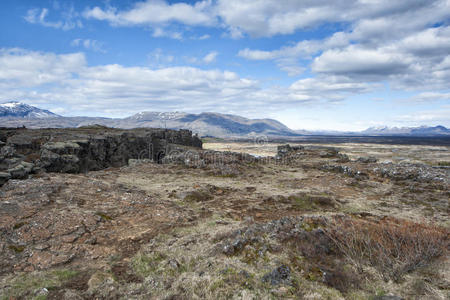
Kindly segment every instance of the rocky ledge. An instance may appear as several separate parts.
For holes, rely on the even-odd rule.
[[[202,148],[202,141],[189,130],[143,129],[122,130],[109,128],[101,126],[90,126],[73,129],[46,129],[32,130],[24,128],[0,128],[0,186],[10,179],[26,179],[29,175],[40,171],[70,173],[77,173],[127,165],[130,159],[144,159],[159,162],[169,153],[180,147],[189,147]]]

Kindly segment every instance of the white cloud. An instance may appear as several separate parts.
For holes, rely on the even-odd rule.
[[[220,102],[224,107],[238,105],[243,98],[250,98],[253,93],[259,91],[258,82],[245,78],[241,78],[235,73],[227,71],[213,70],[205,70],[189,67],[170,67],[155,69],[144,67],[127,67],[114,64],[91,67],[87,65],[84,55],[80,53],[61,55],[50,53],[43,53],[17,49],[2,49],[0,53],[0,98],[7,100],[7,97],[26,98],[37,103],[41,103],[48,107],[58,103],[60,108],[62,104],[72,107],[74,111],[88,113],[98,112],[108,109],[111,114],[129,113],[154,107],[176,108],[186,110],[214,110]]]
[[[110,65],[88,66],[84,55],[79,53],[60,55],[52,53],[43,53],[17,49],[2,49],[0,53],[0,100],[6,100],[12,97],[16,99],[28,99],[45,107],[51,107],[58,103],[58,107],[70,107],[72,114],[97,114],[104,111],[111,115],[122,115],[150,109],[194,111],[199,112],[204,111],[239,112],[243,114],[250,114],[294,106],[299,103],[338,100],[331,94],[342,95],[341,89],[365,92],[369,87],[364,85],[352,86],[344,81],[324,82],[320,79],[299,81],[289,88],[275,87],[262,88],[259,81],[239,77],[235,72],[216,70],[206,70],[190,67],[160,67],[156,69],[145,67],[127,67],[115,64]],[[320,93],[320,84],[328,87],[328,96]],[[167,57],[161,50],[151,54]]]
[[[339,75],[373,77],[380,78],[386,78],[386,76],[402,73],[408,70],[411,59],[394,52],[382,51],[385,49],[366,49],[352,45],[342,50],[328,50],[318,57],[314,59],[311,69],[315,72],[320,73],[329,73]]]
[[[290,86],[289,90],[295,97],[310,101],[340,101],[353,94],[362,94],[371,92],[380,87],[375,84],[356,82],[345,77],[333,76],[321,76],[321,77],[301,79],[295,82]]]
[[[91,50],[95,52],[106,53],[106,50],[104,50],[103,45],[103,43],[99,41],[90,39],[75,39],[71,41],[70,45],[74,47],[83,47],[88,50]]]
[[[431,110],[424,110],[417,113],[411,114],[407,114],[401,115],[397,117],[397,121],[410,123],[413,124],[425,124],[429,125],[432,124],[437,125],[439,124],[450,123],[450,105],[445,105],[439,108],[441,109]]]
[[[7,88],[33,87],[45,84],[54,83],[58,83],[64,80],[72,78],[72,74],[81,72],[85,67],[86,61],[84,55],[80,53],[67,54],[59,55],[51,53],[46,53],[34,52],[21,49],[0,49],[0,87]]]
[[[239,51],[238,56],[240,56],[250,60],[269,60],[273,59],[278,56],[274,53],[274,51],[251,50],[249,48],[245,48],[245,49]]]
[[[73,29],[77,27],[82,28],[83,26],[82,22],[77,18],[78,14],[77,14],[72,6],[69,9],[61,13],[62,20],[54,21],[48,21],[47,18],[49,14],[49,10],[46,8],[38,9],[36,8],[28,10],[26,16],[23,18],[29,23],[34,24],[38,24],[43,26],[57,29],[68,30]]]
[[[86,9],[83,15],[87,18],[109,21],[113,26],[151,25],[166,24],[170,22],[175,22],[190,25],[214,25],[215,19],[208,11],[212,1],[199,1],[192,5],[181,3],[169,4],[165,1],[161,0],[151,0],[153,1],[140,2],[136,3],[131,9],[124,11],[119,11],[113,7],[108,7],[104,9],[97,7]]]
[[[425,102],[427,103],[435,101],[444,100],[449,100],[450,102],[450,93],[448,93],[442,92],[444,93],[436,92],[423,92],[407,99],[404,99],[408,102]]]
[[[148,54],[147,56],[149,60],[150,66],[156,67],[157,68],[161,68],[166,67],[174,62],[175,58],[174,56],[166,53],[160,48],[158,48]]]
[[[282,71],[286,71],[290,76],[294,76],[298,75],[304,71],[304,67],[299,66],[299,59],[311,59],[313,55],[321,51],[332,48],[341,48],[347,46],[349,42],[347,35],[341,32],[338,32],[324,40],[303,40],[292,46],[285,46],[279,49],[270,51],[254,50],[246,48],[239,51],[238,56],[251,60],[274,60]]]
[[[129,26],[140,25],[163,26],[173,22],[191,26],[214,26],[226,28],[230,37],[235,38],[243,38],[246,34],[256,37],[269,37],[280,34],[291,34],[301,30],[307,30],[326,23],[349,23],[353,38],[373,43],[381,40],[402,38],[405,33],[410,33],[421,29],[440,20],[447,20],[450,16],[450,5],[448,0],[416,0],[402,1],[380,0],[375,1],[367,0],[314,0],[301,1],[291,0],[258,0],[252,1],[230,0],[199,0],[192,4],[184,3],[175,3],[171,4],[163,0],[149,0],[142,2],[138,2],[128,10],[120,10],[112,6],[87,8],[84,12],[83,17],[106,21],[115,26]]]
[[[154,29],[152,36],[155,37],[164,37],[178,40],[182,40],[183,38],[182,33],[178,32],[176,32],[168,31],[160,27],[158,27]]]
[[[384,25],[391,23],[385,20],[401,20],[400,29],[406,29],[426,24],[430,21],[449,16],[449,3],[445,0],[423,0],[395,1],[381,0],[377,1],[359,0],[351,0],[335,1],[331,0],[307,1],[280,0],[274,1],[265,0],[253,1],[228,0],[219,0],[214,10],[230,30],[243,32],[258,37],[263,36],[268,37],[278,34],[291,34],[298,30],[308,29],[325,23],[344,22],[355,22],[362,19],[359,30],[361,35],[369,31],[388,34],[399,30],[384,30],[394,28]]]
[[[394,39],[380,40],[374,45],[367,43],[368,36],[362,41],[354,39],[354,32],[338,32],[323,40],[306,40],[271,51],[244,49],[238,52],[238,56],[251,60],[273,60],[281,70],[287,71],[289,75],[296,75],[296,67],[301,73],[305,60],[311,62],[309,66],[312,72],[322,76],[337,76],[346,77],[356,82],[388,82],[393,89],[413,91],[447,89],[450,78],[450,55],[448,51],[450,47],[450,26],[441,26],[434,28],[426,28],[414,32],[410,32],[401,39]]]
[[[410,53],[422,57],[422,56],[429,57],[441,57],[445,56],[449,54],[450,44],[450,26],[448,27],[443,26],[443,27],[434,28],[430,28],[410,35],[401,41],[398,46],[399,50],[405,53]]]
[[[277,50],[270,51],[252,50],[247,48],[243,50],[239,51],[238,55],[247,59],[254,60],[268,60],[284,58],[295,58],[299,57],[306,58],[311,58],[311,55],[318,53],[320,51],[326,50],[332,48],[339,48],[347,46],[349,42],[348,36],[342,32],[337,32],[330,37],[323,40],[304,40],[299,42],[292,46],[285,46]]]
[[[207,64],[211,63],[215,61],[217,56],[218,56],[218,52],[214,51],[211,52],[207,54],[207,55],[202,58],[203,62]]]

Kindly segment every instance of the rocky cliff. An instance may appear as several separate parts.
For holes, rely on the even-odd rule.
[[[11,179],[20,179],[27,178],[29,174],[41,171],[71,173],[77,173],[104,169],[110,167],[120,167],[126,165],[130,159],[146,159],[159,162],[170,152],[180,147],[191,147],[202,148],[202,142],[197,136],[193,136],[191,131],[183,130],[148,129],[144,128],[128,130],[115,129],[99,126],[91,126],[73,129],[47,129],[31,130],[23,128],[13,129],[7,128],[0,129],[0,185]]]

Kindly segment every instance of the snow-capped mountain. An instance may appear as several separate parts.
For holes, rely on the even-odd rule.
[[[361,132],[362,134],[367,135],[375,135],[377,136],[382,135],[389,136],[387,135],[396,136],[400,135],[403,136],[450,136],[450,129],[443,126],[437,125],[439,126],[431,126],[409,127],[389,127],[385,126],[373,127],[367,129]]]
[[[0,117],[21,118],[36,118],[38,119],[59,117],[59,115],[53,113],[47,110],[40,109],[23,103],[17,102],[8,102],[6,103],[0,104]]]

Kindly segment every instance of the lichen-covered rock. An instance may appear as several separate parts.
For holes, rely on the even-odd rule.
[[[352,177],[358,180],[365,180],[369,178],[368,174],[364,172],[355,169],[349,166],[343,165],[326,164],[320,167],[320,169],[324,171],[329,171],[334,172],[341,173],[347,176]]]
[[[288,153],[302,150],[305,148],[301,146],[291,146],[288,144],[284,145],[281,145],[277,147],[277,157],[280,158],[281,158],[287,155]]]
[[[372,170],[374,173],[382,177],[391,179],[397,181],[411,180],[419,182],[437,182],[448,183],[450,170],[446,169],[440,169],[425,165],[421,164],[401,164],[385,163],[377,166]]]
[[[283,283],[289,283],[290,275],[290,269],[289,267],[285,265],[281,265],[270,272],[266,274],[262,277],[262,281],[265,282],[269,283],[272,285],[279,285]]]
[[[34,164],[22,161],[22,162],[13,168],[9,169],[8,170],[9,175],[10,173],[12,179],[26,179],[30,173],[32,173],[34,166]]]

